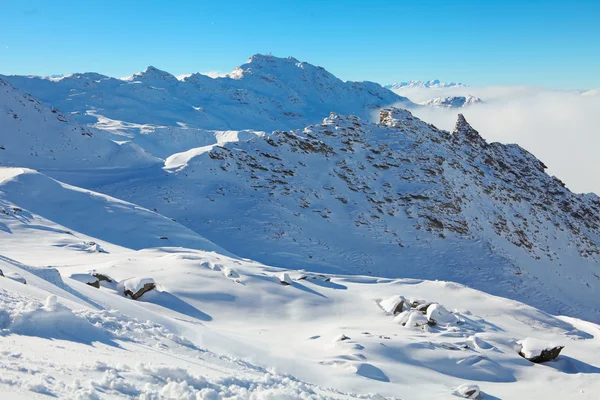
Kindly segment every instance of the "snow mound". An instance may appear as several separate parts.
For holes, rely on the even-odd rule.
[[[469,399],[475,399],[479,398],[480,394],[480,390],[478,386],[474,384],[463,384],[458,387],[454,390],[454,394],[461,397]]]
[[[70,278],[77,281],[91,286],[98,287],[100,286],[100,282],[99,279],[91,274],[81,273],[75,273],[77,274],[72,274],[71,273]]]
[[[56,295],[49,295],[43,305],[38,302],[33,301],[26,303],[19,302],[11,304],[3,303],[5,307],[9,308],[9,312],[11,321],[7,328],[10,333],[21,335],[41,337],[42,338],[61,339],[89,344],[96,342],[113,343],[105,331],[92,324],[86,319],[75,315],[71,309],[59,303]]]
[[[444,326],[455,324],[461,320],[454,314],[449,311],[440,304],[435,303],[430,305],[427,309],[427,318],[431,323],[439,325]]]
[[[408,300],[403,296],[397,295],[380,302],[380,305],[387,313],[395,315],[402,313],[403,311],[410,310],[410,304]]]

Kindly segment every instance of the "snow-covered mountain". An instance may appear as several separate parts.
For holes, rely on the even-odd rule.
[[[483,103],[485,102],[477,97],[470,95],[465,96],[459,96],[439,97],[419,103],[421,105],[436,108],[462,108],[470,106],[474,104]]]
[[[572,397],[593,400],[598,392],[598,325],[569,317],[555,317],[521,303],[491,295],[451,282],[335,274],[321,275],[310,272],[276,268],[231,255],[175,222],[146,209],[97,193],[70,187],[30,170],[0,167],[0,353],[0,393],[3,399],[77,398],[230,399],[399,399],[450,398],[480,391],[483,397],[512,398],[530,390],[529,398]],[[565,346],[555,362],[537,365],[518,355],[534,351],[539,348]],[[151,281],[157,286],[136,301],[126,297],[119,288],[131,281]],[[171,247],[153,247],[158,239]],[[35,200],[40,194],[46,201]]]
[[[214,79],[201,74],[192,74],[179,81],[175,76],[152,67],[123,80],[112,78],[95,73],[72,74],[61,78],[48,78],[17,76],[2,77],[18,88],[72,115],[82,123],[94,123],[105,119],[138,125],[149,125],[226,130],[238,130],[251,129],[263,131],[297,128],[316,122],[333,110],[341,113],[358,115],[363,118],[368,118],[381,107],[399,103],[410,105],[410,101],[372,82],[344,82],[322,68],[291,58],[281,58],[265,55],[255,55],[227,76]]]
[[[138,146],[127,141],[117,142],[110,140],[105,132],[80,124],[53,107],[42,104],[36,99],[17,90],[4,80],[0,79],[0,166],[25,166],[38,169],[61,169],[59,170],[110,168],[131,168],[155,165],[159,160],[149,155]]]
[[[486,142],[460,114],[454,132],[445,132],[399,108],[377,108],[403,99],[375,84],[343,82],[319,68],[291,59],[257,56],[221,80],[193,74],[182,81],[154,68],[121,80],[90,73],[48,79],[15,77],[7,78],[53,104],[45,105],[0,79],[0,398],[295,399],[420,399],[481,396],[485,398],[595,398],[599,392],[600,310],[600,197],[573,194],[557,179],[546,174],[544,164],[519,146]],[[564,347],[556,361],[539,366],[525,359]]]
[[[384,87],[391,90],[405,89],[418,88],[435,88],[439,89],[442,88],[463,87],[467,87],[463,83],[457,82],[442,82],[439,80],[435,79],[428,81],[422,81],[416,80],[396,82],[392,84],[386,85]]]
[[[489,144],[460,116],[454,134],[439,130],[403,110],[394,109],[382,112],[379,125],[334,114],[321,123],[296,131],[282,131],[248,141],[228,144],[210,151],[178,157],[178,162],[169,163],[172,174],[102,187],[97,190],[158,210],[238,255],[289,268],[309,268],[323,272],[370,274],[389,277],[408,277],[451,280],[499,295],[520,299],[550,312],[561,312],[596,320],[600,317],[598,266],[600,259],[600,200],[596,195],[574,195],[557,179],[546,174],[544,164],[517,145]]]

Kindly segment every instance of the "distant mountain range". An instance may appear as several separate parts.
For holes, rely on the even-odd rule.
[[[464,87],[468,86],[459,82],[448,82],[446,83],[436,79],[435,80],[425,81],[414,80],[401,82],[397,82],[392,84],[386,85],[384,87],[391,90],[405,89],[414,88],[439,88],[460,87]]]
[[[372,82],[344,82],[322,68],[303,62],[291,57],[281,58],[265,55],[254,55],[246,63],[235,69],[225,77],[213,78],[198,73],[186,76],[181,81],[167,72],[151,67],[128,78],[118,79],[95,73],[77,73],[58,78],[49,78],[30,76],[6,76],[2,78],[24,91],[45,102],[49,103],[83,123],[99,122],[102,118],[140,125],[172,126],[222,130],[237,130],[250,129],[267,130],[297,128],[316,122],[333,110],[366,118],[381,108],[394,104],[414,106],[410,101]]]
[[[470,106],[474,104],[479,104],[485,102],[483,100],[474,96],[469,95],[465,96],[458,96],[440,97],[419,103],[420,105],[432,107],[437,108],[462,108]]]

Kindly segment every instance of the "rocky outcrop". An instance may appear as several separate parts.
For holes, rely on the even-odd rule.
[[[518,342],[518,353],[524,358],[532,362],[537,363],[547,362],[556,359],[564,347],[540,340],[532,338],[527,338]]]
[[[156,284],[152,278],[130,278],[120,282],[119,281],[118,288],[124,295],[136,300],[140,298],[146,293],[155,289],[156,288]]]

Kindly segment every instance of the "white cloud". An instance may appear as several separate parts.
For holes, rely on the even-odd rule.
[[[548,166],[548,173],[555,175],[564,182],[575,192],[594,192],[600,195],[600,96],[582,96],[577,92],[559,91],[524,86],[520,87],[473,87],[435,90],[423,89],[396,91],[401,95],[405,96],[414,101],[421,101],[443,96],[472,94],[481,98],[488,103],[457,110],[422,108],[413,112],[420,118],[444,129],[452,130],[458,113],[463,113],[468,121],[487,141],[498,141],[504,143],[516,143],[528,150]]]

